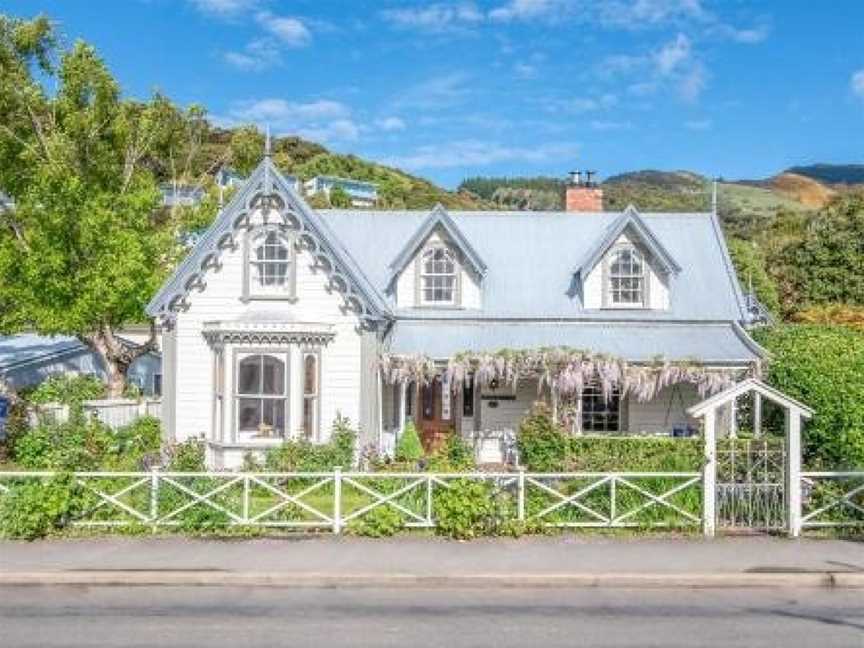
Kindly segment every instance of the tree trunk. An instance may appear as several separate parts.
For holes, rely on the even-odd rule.
[[[99,355],[106,372],[107,397],[111,399],[122,398],[127,386],[126,373],[136,359],[156,349],[156,331],[155,324],[151,323],[151,330],[150,337],[144,345],[134,345],[116,336],[112,328],[108,325],[103,325],[95,332],[79,338],[82,342]]]

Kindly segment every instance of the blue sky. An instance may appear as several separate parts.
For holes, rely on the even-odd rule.
[[[80,37],[96,45],[130,96],[145,96],[157,88],[182,104],[203,103],[218,124],[267,123],[275,134],[296,133],[338,150],[392,164],[451,187],[469,175],[563,175],[572,168],[597,168],[603,176],[640,168],[687,169],[734,178],[764,177],[797,162],[864,162],[864,3],[859,0],[605,0],[477,0],[429,2],[337,0],[4,0],[3,11],[24,17],[42,10],[55,19],[68,42]]]

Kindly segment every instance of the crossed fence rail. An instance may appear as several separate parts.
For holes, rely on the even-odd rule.
[[[333,472],[277,473],[78,472],[71,475],[83,494],[83,503],[72,524],[85,527],[140,526],[156,530],[184,525],[191,517],[208,515],[228,526],[328,530],[337,534],[379,508],[388,508],[400,515],[406,528],[434,528],[437,524],[437,498],[459,482],[479,482],[488,485],[487,496],[493,499],[500,518],[552,527],[684,527],[701,525],[701,472],[631,473],[432,473],[344,472],[337,468]],[[0,499],[18,484],[49,479],[57,474],[50,472],[0,472]]]
[[[852,527],[864,526],[864,471],[852,471],[826,472],[801,472],[802,504],[801,528]]]

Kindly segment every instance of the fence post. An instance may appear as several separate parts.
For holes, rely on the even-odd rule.
[[[517,508],[518,521],[524,522],[525,518],[525,467],[519,467],[518,479]]]
[[[427,475],[426,480],[426,517],[430,527],[434,527],[434,524],[432,520],[432,495],[433,483],[431,475]]]
[[[786,413],[786,496],[788,533],[790,537],[799,537],[801,530],[801,513],[802,507],[801,484],[801,420],[800,411],[789,409]]]
[[[610,482],[610,510],[609,525],[614,526],[615,519],[617,515],[616,496],[617,498],[617,476],[613,475]]]
[[[717,461],[716,460],[716,409],[710,409],[705,413],[703,422],[704,452],[703,481],[703,532],[705,536],[711,537],[715,535]]]
[[[334,497],[333,520],[333,533],[338,536],[341,532],[342,525],[341,514],[341,495],[342,481],[341,466],[334,467]]]
[[[154,466],[151,468],[150,483],[150,510],[151,532],[156,533],[157,529],[156,522],[158,518],[158,505],[159,479],[158,468]]]

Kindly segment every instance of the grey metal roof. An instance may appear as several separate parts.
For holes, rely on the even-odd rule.
[[[622,212],[579,213],[562,212],[449,211],[450,216],[487,266],[483,284],[483,304],[481,310],[465,311],[419,309],[394,311],[397,317],[432,318],[575,318],[605,320],[610,318],[610,311],[584,309],[578,289],[574,290],[574,270],[608,233],[613,224],[621,218]],[[613,312],[616,319],[665,321],[688,320],[723,321],[746,321],[742,295],[715,216],[707,213],[643,213],[640,218],[681,269],[671,282],[670,308],[664,311],[626,310]],[[427,211],[318,210],[322,220],[328,223],[344,248],[349,250],[369,281],[384,295],[391,278],[390,261],[396,257],[429,217]]]
[[[34,363],[42,362],[50,359],[85,352],[86,348],[80,341],[73,337],[65,336],[43,336],[35,334],[19,334],[21,335],[0,336],[0,374]]]
[[[540,322],[508,321],[398,320],[387,342],[390,352],[400,354],[423,354],[436,359],[444,359],[463,351],[490,352],[502,349],[522,349],[563,346],[605,353],[636,362],[653,360],[658,357],[672,361],[698,359],[705,363],[732,364],[748,363],[764,353],[738,326],[727,322],[705,323],[688,323],[561,321]]]

